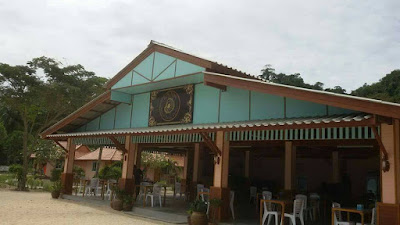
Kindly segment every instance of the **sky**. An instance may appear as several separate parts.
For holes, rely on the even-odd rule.
[[[339,85],[350,91],[366,83],[376,82],[394,69],[400,69],[400,0],[394,0],[310,0],[296,1],[274,0],[202,0],[198,1],[180,0],[144,0],[140,1],[84,0],[45,1],[41,0],[0,0],[0,62],[13,65],[25,63],[35,57],[44,56],[52,57],[66,64],[82,64],[88,70],[93,71],[99,76],[111,78],[141,52],[153,40],[170,45],[190,53],[223,63],[254,75],[259,75],[262,68],[267,64],[271,64],[276,71],[289,74],[298,72],[308,83],[323,82],[327,88]]]

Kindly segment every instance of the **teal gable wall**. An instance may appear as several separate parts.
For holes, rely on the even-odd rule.
[[[218,121],[219,104],[220,90],[218,89],[203,85],[204,84],[195,84],[194,96],[193,119],[193,124],[212,123],[217,123]]]
[[[327,115],[327,109],[326,105],[323,105],[311,102],[293,99],[291,98],[286,98],[286,117],[291,118],[301,117],[314,116],[322,116]]]
[[[100,130],[109,130],[114,128],[115,116],[116,109],[114,108],[110,110],[102,115],[101,114],[100,121]]]
[[[86,126],[86,131],[94,131],[99,130],[100,118],[101,117],[97,117],[97,118],[89,122]]]
[[[249,110],[250,96],[250,91],[246,90],[228,87],[226,92],[221,92],[220,109],[219,121],[222,122],[241,121],[245,120],[249,120],[249,116],[250,108]]]
[[[115,127],[116,129],[121,128],[130,128],[131,114],[132,108],[132,104],[120,104],[116,107],[115,120]]]
[[[355,111],[289,98],[285,98],[280,96],[261,93],[236,88],[228,87],[226,92],[212,87],[206,86],[202,83],[197,83],[194,90],[193,124],[197,124],[240,121],[290,118],[347,114],[354,113]],[[131,95],[132,100],[131,104],[122,103],[102,115],[76,130],[78,132],[115,129],[148,127],[150,100],[150,92],[147,92],[139,94]]]
[[[148,125],[149,114],[150,100],[150,93],[142,93],[144,94],[139,94],[134,96],[133,101],[133,108],[131,118],[132,116],[131,125],[129,125],[133,128],[143,127],[147,127]]]
[[[255,92],[251,91],[251,96],[250,119],[253,120],[271,119],[276,118],[284,118],[284,108],[285,110],[284,101],[284,97],[267,94]]]
[[[127,74],[111,88],[113,89],[118,89],[148,83],[150,83],[162,80],[174,78],[175,77],[199,73],[205,70],[205,68],[189,63],[167,55],[157,52],[153,52],[140,63],[131,71]]]

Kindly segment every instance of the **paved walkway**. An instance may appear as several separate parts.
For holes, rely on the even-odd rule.
[[[164,224],[159,221],[155,221],[143,218],[132,216],[125,213],[112,210],[109,206],[80,203],[74,201],[63,199],[52,199],[50,193],[36,192],[19,192],[0,189],[0,224],[34,224],[93,224],[97,225],[122,224],[137,224],[143,225]]]

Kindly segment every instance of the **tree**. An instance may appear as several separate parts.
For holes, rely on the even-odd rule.
[[[325,89],[325,91],[334,92],[332,93],[346,94],[346,90],[340,86],[336,86],[333,88],[329,88]]]
[[[94,76],[94,72],[86,71],[82,65],[69,65],[65,66],[53,59],[45,57],[38,57],[24,65],[11,66],[0,62],[0,102],[5,107],[7,112],[13,112],[15,118],[22,130],[22,153],[23,171],[22,178],[18,185],[18,190],[25,190],[26,178],[28,170],[28,160],[33,150],[39,143],[39,134],[45,129],[70,113],[88,101],[98,94],[104,91],[103,86],[107,79]],[[44,76],[39,76],[40,72],[44,72]]]
[[[356,96],[365,97],[382,100],[387,101],[400,103],[400,70],[393,70],[391,73],[387,74],[381,79],[377,82],[369,85],[365,83],[363,86],[351,92],[351,94]]]

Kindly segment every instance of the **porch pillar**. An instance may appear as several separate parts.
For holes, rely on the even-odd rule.
[[[199,169],[200,151],[200,143],[195,143],[194,146],[194,151],[193,168],[193,178],[192,176],[193,182],[194,187],[197,183],[199,178]]]
[[[285,172],[284,189],[287,190],[293,190],[295,186],[295,182],[296,168],[295,169],[296,163],[296,146],[293,145],[293,142],[289,141],[285,142]]]
[[[247,178],[251,177],[250,176],[250,151],[245,151],[245,155],[244,159],[245,161],[244,166],[245,164],[244,169],[244,176]]]
[[[332,154],[332,183],[340,183],[340,167],[339,156],[339,152],[337,151],[333,151]]]
[[[378,224],[400,224],[400,158],[400,123],[398,119],[394,119],[392,124],[381,124],[381,130],[380,134],[383,146],[385,147],[388,156],[388,160],[390,164],[390,168],[388,172],[383,172],[382,169],[380,170],[381,176],[381,203],[378,203]],[[381,152],[381,158],[383,155],[381,150]]]
[[[132,140],[131,136],[126,136],[125,139],[125,149],[128,151],[124,153],[123,158],[122,174],[121,178],[118,183],[119,183],[119,188],[126,191],[128,193],[133,194],[134,192],[134,169],[135,159],[136,153],[138,149],[138,143],[133,143]]]
[[[226,137],[227,132],[221,131],[217,131],[216,136],[215,144],[221,151],[221,156],[214,156],[214,176],[213,185],[210,189],[210,199],[221,199],[222,203],[221,207],[217,210],[216,216],[218,220],[225,220],[229,218],[229,212],[230,189],[228,186],[229,159],[230,144],[228,139]]]
[[[65,160],[64,167],[64,171],[61,176],[61,181],[63,189],[63,193],[66,194],[72,194],[73,182],[73,169],[75,152],[76,146],[73,142],[73,138],[68,138],[67,143],[67,152],[68,150]]]

